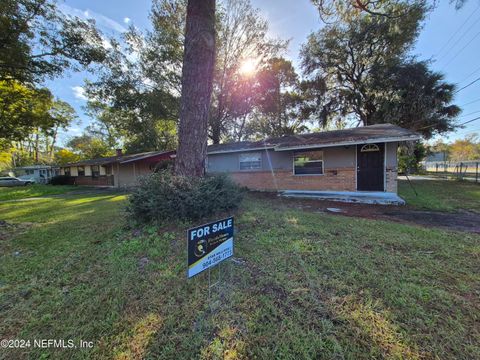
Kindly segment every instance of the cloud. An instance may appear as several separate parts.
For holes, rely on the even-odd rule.
[[[123,21],[125,24],[129,24],[131,21],[132,20],[128,17],[125,17],[123,20]]]
[[[89,9],[83,10],[69,6],[64,4],[57,5],[61,11],[66,14],[71,16],[78,17],[85,20],[88,19],[93,19],[101,29],[102,28],[112,30],[122,33],[128,31],[123,25],[112,19],[102,14],[93,11]]]
[[[89,99],[86,97],[84,88],[81,86],[75,86],[71,87],[72,90],[75,98],[80,100],[84,100],[85,101]]]

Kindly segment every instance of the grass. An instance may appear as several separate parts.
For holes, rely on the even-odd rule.
[[[36,197],[51,195],[60,194],[79,189],[77,186],[69,185],[55,186],[49,185],[35,184],[19,187],[0,187],[0,201],[13,200]]]
[[[471,211],[480,212],[480,184],[464,181],[458,181],[452,180],[448,181],[442,180],[412,180],[411,183],[419,195],[417,197],[412,188],[407,181],[401,180],[399,183],[399,195],[404,198],[409,206],[420,209],[439,211],[456,211],[461,209]]]
[[[0,204],[0,218],[15,225],[0,235],[0,338],[19,339],[72,339],[95,342],[92,349],[9,349],[0,351],[0,358],[98,359],[221,359],[275,358],[288,359],[338,359],[409,358],[475,359],[480,355],[479,328],[480,236],[421,228],[394,223],[307,212],[289,208],[279,200],[262,201],[249,196],[235,215],[238,228],[234,261],[222,264],[211,272],[212,282],[220,281],[208,297],[208,274],[204,273],[190,280],[186,280],[185,229],[194,224],[173,224],[163,230],[154,227],[132,230],[124,229],[123,211],[126,196],[112,195],[79,195]]]

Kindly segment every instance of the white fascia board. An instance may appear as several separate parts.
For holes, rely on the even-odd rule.
[[[300,150],[316,148],[336,147],[341,146],[346,146],[362,144],[377,143],[398,142],[407,141],[411,141],[420,140],[422,136],[416,135],[412,135],[410,136],[399,137],[379,138],[371,139],[359,141],[350,141],[334,143],[322,144],[316,144],[300,146],[286,147],[279,148],[277,147],[274,148],[275,151],[283,151]]]

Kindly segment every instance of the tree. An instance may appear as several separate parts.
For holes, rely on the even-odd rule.
[[[267,66],[258,73],[258,98],[256,102],[256,110],[252,120],[247,127],[247,134],[256,138],[267,136],[275,136],[291,135],[297,133],[303,132],[307,129],[299,111],[301,105],[303,101],[299,91],[299,80],[291,62],[282,58],[274,58],[269,61]]]
[[[77,117],[74,109],[67,103],[58,99],[53,102],[51,109],[49,111],[53,121],[48,127],[42,129],[44,133],[46,142],[45,149],[51,159],[53,158],[55,148],[57,140],[58,134],[59,129],[66,129]],[[48,141],[50,137],[51,141]]]
[[[452,130],[454,126],[454,120],[459,111],[458,107],[450,104],[454,94],[454,85],[443,82],[443,76],[428,69],[428,63],[416,61],[408,58],[408,53],[419,32],[420,24],[427,10],[419,5],[409,8],[410,16],[403,18],[390,18],[361,14],[349,20],[327,26],[311,36],[302,50],[303,68],[311,84],[307,88],[325,87],[325,92],[318,92],[317,107],[305,107],[306,113],[324,125],[340,119],[347,119],[361,125],[390,122],[419,131],[427,137]]]
[[[463,139],[458,139],[453,142],[449,147],[449,151],[450,155],[449,157],[451,161],[457,161],[476,160],[480,159],[480,140],[478,134],[474,133],[467,136]]]
[[[45,0],[1,0],[0,7],[0,80],[15,80],[21,83],[33,83],[41,81],[46,77],[52,77],[60,74],[64,69],[84,67],[94,62],[99,62],[104,59],[105,51],[102,42],[101,34],[96,30],[94,23],[81,20],[79,18],[66,16],[60,12],[53,1]]]
[[[125,34],[123,43],[112,41],[112,48],[102,69],[99,81],[87,85],[87,93],[94,103],[100,101],[116,113],[114,126],[123,132],[126,147],[152,150],[165,148],[148,148],[145,146],[166,146],[165,143],[158,143],[154,140],[166,135],[143,130],[141,123],[150,129],[161,128],[170,128],[172,123],[178,123],[180,103],[181,77],[184,46],[184,35],[186,12],[186,0],[154,0],[151,13],[152,30],[144,33],[132,28]],[[267,60],[285,48],[287,42],[269,38],[267,34],[268,24],[260,15],[258,10],[253,9],[249,0],[226,0],[217,8],[216,23],[216,58],[208,133],[211,140],[216,143],[222,140],[236,137],[237,130],[244,129],[245,120],[254,108],[256,77],[241,73],[241,65],[246,61],[254,61],[257,67],[261,68]],[[147,135],[140,141],[136,140],[141,132]]]
[[[285,49],[288,42],[269,38],[267,34],[268,30],[268,22],[259,13],[258,9],[254,9],[249,0],[227,0],[219,7],[217,25],[217,41],[216,62],[213,85],[212,106],[209,118],[209,136],[213,143],[218,144],[221,139],[234,135],[231,132],[233,128],[237,128],[237,121],[243,122],[246,116],[252,112],[255,100],[255,92],[258,90],[254,72]],[[243,72],[241,66],[246,63],[250,63],[252,73]]]
[[[73,163],[78,161],[81,160],[81,156],[77,154],[70,150],[66,149],[59,149],[55,154],[55,163],[59,165],[64,165],[69,163]]]
[[[205,171],[205,162],[208,136],[207,132],[212,88],[215,57],[215,0],[188,0],[187,10],[184,55],[182,74],[182,91],[180,112],[179,137],[175,166],[175,174],[187,176],[203,176]]]
[[[49,111],[53,103],[53,98],[50,92],[46,89],[36,89],[32,87],[25,86],[16,81],[0,81],[0,139],[11,141],[20,141],[25,139],[36,129],[49,127],[53,120]]]
[[[82,134],[82,135],[71,138],[67,143],[67,147],[69,148],[82,159],[89,159],[105,157],[112,156],[115,154],[114,150],[109,147],[107,143],[106,143],[100,138],[87,133]]]
[[[352,17],[359,16],[363,14],[367,14],[378,17],[383,17],[392,19],[409,16],[408,8],[420,5],[427,6],[431,9],[438,4],[438,0],[406,0],[402,1],[394,0],[312,0],[312,2],[318,9],[320,17],[326,22],[351,19]],[[449,0],[450,3],[455,5],[457,10],[463,7],[467,0]]]
[[[413,43],[418,34],[420,22],[424,15],[424,10],[420,8],[407,19],[387,19],[365,15],[349,21],[327,26],[316,33],[311,34],[301,52],[303,69],[305,74],[314,86],[322,82],[326,84],[326,90],[322,105],[313,110],[311,115],[324,125],[333,118],[354,115],[361,124],[368,125],[368,120],[374,110],[372,106],[372,97],[368,84],[372,69],[377,66],[389,63],[404,56]]]
[[[393,123],[420,133],[427,139],[434,135],[446,133],[455,129],[454,120],[461,110],[458,106],[450,104],[454,98],[455,86],[443,81],[443,75],[429,70],[426,62],[409,61],[404,63],[392,64],[374,69],[371,74],[370,88],[374,96],[372,101],[373,111],[367,120],[369,124],[382,123]]]

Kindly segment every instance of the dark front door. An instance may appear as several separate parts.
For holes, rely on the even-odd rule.
[[[379,143],[377,144],[371,144],[357,145],[357,190],[362,191],[384,191],[384,143]]]

